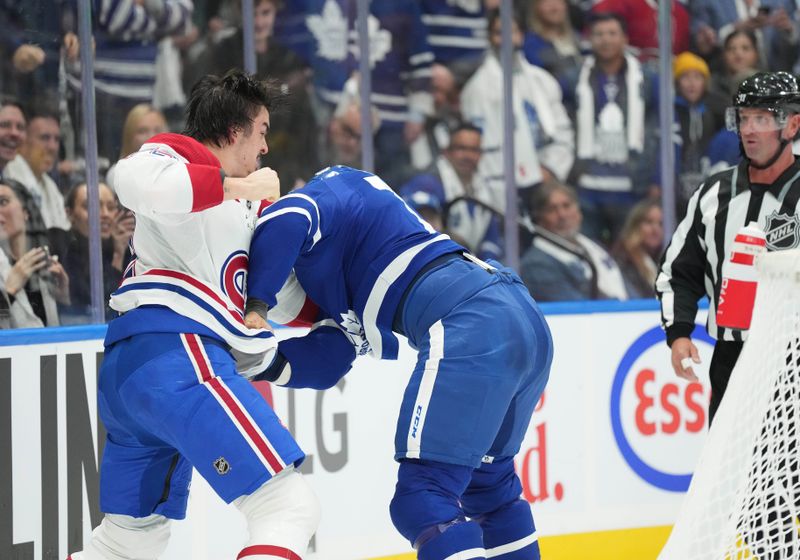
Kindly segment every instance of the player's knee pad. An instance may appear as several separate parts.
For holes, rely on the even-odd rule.
[[[413,546],[424,531],[441,524],[446,524],[456,519],[463,518],[464,514],[459,503],[460,496],[468,484],[472,468],[429,461],[407,461],[401,462],[398,472],[398,480],[394,496],[390,504],[390,513],[394,526]]]
[[[77,557],[86,560],[120,560],[134,558],[145,560],[155,560],[163,553],[167,546],[170,534],[170,520],[163,516],[155,514],[141,518],[136,518],[125,515],[111,514],[106,514],[100,525],[93,532],[92,537],[85,550]]]
[[[251,494],[237,499],[234,503],[246,517],[250,536],[248,545],[271,545],[285,548],[301,556],[305,553],[309,542],[318,526],[320,518],[320,508],[318,499],[306,479],[291,466],[271,479]]]
[[[468,516],[474,518],[500,508],[517,500],[522,492],[522,485],[515,471],[512,457],[497,458],[491,463],[483,463],[480,468],[473,471],[471,480],[462,497],[461,502],[465,512]]]

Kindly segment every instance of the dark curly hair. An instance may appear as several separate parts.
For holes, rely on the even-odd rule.
[[[246,134],[250,134],[254,119],[263,106],[269,111],[280,94],[278,89],[271,83],[258,80],[255,76],[238,69],[232,69],[222,76],[206,75],[193,86],[186,108],[186,125],[183,133],[202,143],[210,143],[222,147],[231,143],[231,134],[235,131],[242,131]]]

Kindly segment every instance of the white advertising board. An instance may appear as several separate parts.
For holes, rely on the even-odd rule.
[[[556,348],[550,382],[530,426],[517,461],[526,499],[531,502],[541,536],[672,524],[705,436],[707,402],[710,396],[708,384],[688,384],[674,376],[656,311],[548,316]],[[97,363],[102,357],[102,341],[92,340],[0,346],[0,468],[11,475],[0,478],[0,558],[64,560],[68,551],[79,548],[101,516],[97,506],[98,446],[105,434],[98,422],[95,399]],[[388,513],[397,466],[392,459],[395,420],[405,382],[415,360],[414,351],[403,346],[399,361],[382,362],[360,357],[351,373],[336,387],[326,392],[267,388],[277,412],[309,455],[303,467],[322,502],[323,518],[308,559],[349,560],[398,554],[412,550],[392,528]],[[245,539],[245,523],[236,510],[223,504],[199,476],[194,477],[187,519],[173,524],[173,536],[164,560],[235,558]],[[696,331],[703,376],[711,357],[712,345]],[[280,337],[301,335],[302,331],[279,330]]]

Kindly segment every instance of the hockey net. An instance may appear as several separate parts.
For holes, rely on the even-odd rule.
[[[797,441],[800,436],[800,249],[765,254],[757,261],[759,284],[750,331],[709,434],[677,521],[658,560],[779,560],[800,559],[800,537],[798,519],[800,511],[800,448]]]

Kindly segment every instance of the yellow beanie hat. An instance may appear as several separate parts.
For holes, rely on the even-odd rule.
[[[674,58],[673,63],[673,75],[675,80],[676,80],[687,71],[696,70],[703,74],[706,79],[708,80],[710,76],[709,68],[706,62],[700,57],[690,52],[686,51]]]

